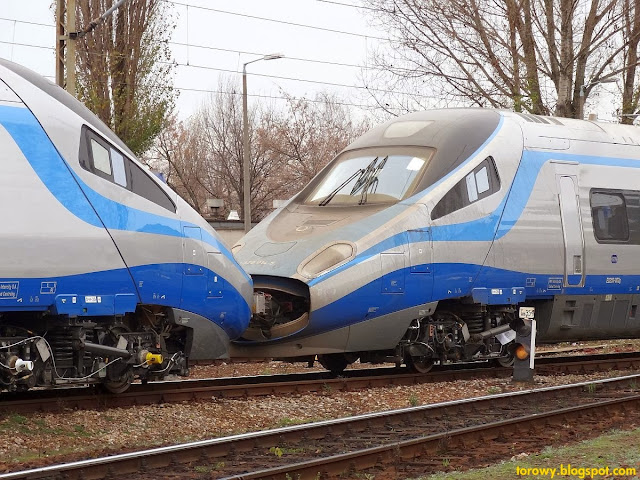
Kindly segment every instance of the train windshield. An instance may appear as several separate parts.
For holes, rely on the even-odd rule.
[[[336,205],[361,205],[369,203],[395,203],[412,193],[435,150],[427,148],[384,148],[345,152],[324,175],[304,203],[324,206],[329,204]]]

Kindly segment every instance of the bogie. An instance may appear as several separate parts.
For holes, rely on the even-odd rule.
[[[183,350],[175,350],[186,343],[186,331],[183,326],[170,324],[162,313],[157,313],[155,322],[149,323],[149,307],[145,307],[146,315],[136,314],[115,318],[73,319],[33,314],[11,315],[4,314],[0,319],[0,382],[2,389],[10,390],[84,384],[103,384],[107,390],[115,393],[124,392],[135,378],[149,380],[159,379],[170,373],[184,376],[187,372],[187,359]],[[171,350],[166,347],[170,338]]]

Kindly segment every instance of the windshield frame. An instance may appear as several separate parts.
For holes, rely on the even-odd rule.
[[[312,206],[333,206],[348,207],[370,205],[391,205],[401,201],[415,193],[416,189],[434,157],[437,149],[426,146],[379,146],[377,147],[369,147],[347,151],[340,154],[324,169],[318,175],[302,195],[302,204]],[[375,162],[378,166],[390,157],[399,156],[417,157],[425,161],[405,191],[401,198],[396,198],[391,201],[371,201],[368,194],[359,191],[353,196],[357,201],[347,203],[341,202],[332,203],[331,201],[336,194],[336,189],[327,195],[317,197],[318,192],[324,184],[326,179],[344,162],[361,157],[371,157],[370,165]],[[358,174],[360,170],[355,170],[351,177],[345,177],[345,181]],[[349,181],[342,188],[347,188]]]

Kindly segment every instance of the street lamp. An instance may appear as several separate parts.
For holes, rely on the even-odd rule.
[[[283,58],[285,55],[278,53],[266,55],[260,58],[247,62],[243,64],[243,175],[244,229],[246,234],[251,228],[250,184],[250,150],[248,126],[247,91],[246,68],[248,64],[263,60],[273,60]]]
[[[585,92],[586,89],[602,83],[617,83],[617,79],[612,77],[604,78],[600,80],[584,85],[580,85],[579,98],[579,114],[578,119],[584,119]]]

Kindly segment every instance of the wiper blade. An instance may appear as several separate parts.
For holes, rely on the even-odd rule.
[[[343,188],[357,176],[365,173],[365,169],[357,169],[352,175],[329,194],[317,205],[321,206],[325,206],[336,196],[339,191]]]
[[[362,205],[366,204],[369,191],[371,188],[371,193],[375,193],[377,189],[379,183],[378,176],[380,172],[384,167],[388,159],[388,155],[376,166],[374,166],[369,173],[369,175],[364,175],[363,182],[363,189],[358,204]]]
[[[379,157],[375,157],[367,166],[363,172],[363,174],[354,185],[350,193],[350,195],[356,194],[362,188],[367,184],[367,180],[375,169],[375,167]]]

